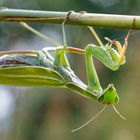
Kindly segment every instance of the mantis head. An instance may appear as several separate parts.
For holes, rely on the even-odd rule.
[[[103,94],[98,97],[98,101],[104,104],[117,104],[119,101],[119,97],[113,84],[109,84],[107,88],[105,90],[104,88]]]

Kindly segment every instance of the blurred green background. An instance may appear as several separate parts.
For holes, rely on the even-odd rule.
[[[99,103],[88,100],[67,89],[53,89],[45,87],[22,87],[0,86],[0,140],[78,140],[76,139],[85,140],[140,140],[140,72],[140,40],[139,42],[140,32],[136,31],[129,39],[129,48],[126,57],[128,62],[116,72],[111,71],[94,58],[96,67],[101,83],[104,88],[110,83],[114,83],[120,97],[120,102],[116,107],[127,119],[127,121],[122,120],[114,111],[110,105],[104,113],[86,127],[77,132],[73,133],[69,131],[79,126],[96,114],[102,107]],[[71,10],[80,11],[84,10],[88,12],[97,13],[125,14],[134,15],[140,15],[140,0],[70,0],[0,0],[0,6],[4,7],[22,9],[28,9],[54,11],[67,11]],[[30,32],[26,30],[17,23],[8,23],[0,22],[0,51],[13,50],[42,49],[43,47],[52,46],[49,42],[46,42]],[[92,43],[96,44],[96,42],[87,28],[78,26],[66,26],[66,33],[68,45],[84,48],[87,44]],[[61,25],[41,24],[30,23],[30,25],[42,32],[50,36],[54,39],[62,43],[62,36]],[[83,56],[69,54],[68,56],[72,67],[76,74],[86,83],[85,61]],[[102,28],[95,28],[98,34],[103,41],[105,36],[114,39],[120,38],[118,39],[122,44],[125,36],[129,30]]]

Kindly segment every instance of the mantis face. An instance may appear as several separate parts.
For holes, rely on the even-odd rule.
[[[104,90],[102,95],[98,97],[98,101],[104,104],[117,104],[119,101],[119,97],[113,84],[109,84],[107,88]]]

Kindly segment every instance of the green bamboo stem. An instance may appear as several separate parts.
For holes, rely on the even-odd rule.
[[[89,26],[100,27],[121,28],[130,29],[140,29],[140,16],[124,15],[103,14],[89,13],[85,13],[83,14],[75,12],[76,13],[71,13],[67,21],[66,20],[66,24],[73,25]],[[64,12],[46,11],[28,10],[15,9],[1,8],[0,11],[0,21],[9,22],[17,22],[21,21],[28,22],[38,22],[45,23],[58,24],[62,24],[62,23],[67,15],[68,12]]]

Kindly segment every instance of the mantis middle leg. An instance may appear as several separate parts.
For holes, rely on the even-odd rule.
[[[63,40],[63,46],[62,50],[56,50],[54,64],[55,65],[59,66],[58,65],[60,66],[61,65],[65,67],[70,67],[66,54],[67,49],[67,45],[65,31],[64,26],[66,21],[69,16],[69,14],[72,12],[68,12],[68,13],[62,24],[62,28]]]

